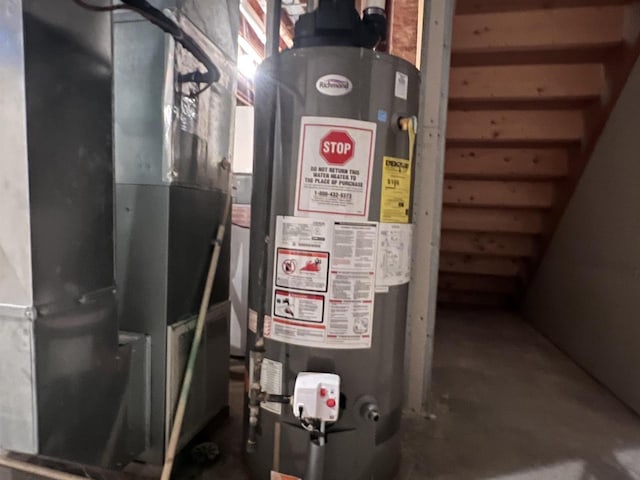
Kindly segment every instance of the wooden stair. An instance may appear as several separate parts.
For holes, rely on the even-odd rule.
[[[628,73],[637,56],[638,2],[610,0],[458,0],[453,32],[442,219],[439,294],[439,302],[477,306],[516,305],[540,259]]]

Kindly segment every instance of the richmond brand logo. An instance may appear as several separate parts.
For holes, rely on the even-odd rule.
[[[317,80],[316,85],[317,90],[322,94],[330,96],[340,96],[345,95],[352,91],[353,86],[351,81],[347,77],[336,74],[330,74],[321,77]]]

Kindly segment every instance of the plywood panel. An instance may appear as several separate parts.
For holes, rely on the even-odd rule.
[[[445,180],[443,190],[443,201],[445,205],[475,206],[490,207],[496,206],[538,208],[550,208],[554,202],[554,185],[550,182],[499,181],[469,180]]]
[[[519,257],[534,257],[538,255],[538,246],[537,239],[530,235],[489,233],[466,232],[454,231],[443,231],[441,235],[441,252],[483,255]]]
[[[519,285],[518,279],[514,277],[503,277],[483,275],[448,273],[442,272],[439,276],[439,288],[443,290],[456,291],[479,292],[493,293],[512,294],[518,291]]]
[[[545,232],[545,216],[543,212],[536,210],[472,208],[448,207],[444,206],[442,214],[442,228],[450,230],[488,232],[504,232],[538,234]]]
[[[514,277],[521,275],[524,271],[524,264],[520,260],[500,257],[493,257],[477,256],[443,253],[440,258],[440,272],[477,274]]]
[[[566,176],[568,172],[568,153],[566,149],[557,148],[521,149],[499,148],[465,148],[449,147],[446,152],[445,175],[452,177],[487,178],[556,178]]]
[[[525,50],[545,50],[594,47],[621,44],[623,40],[624,8],[620,6],[608,6],[606,7],[591,7],[478,14],[458,15],[454,18],[454,31],[452,47],[454,53]]]
[[[574,65],[531,65],[464,67],[456,67],[451,70],[449,99],[454,100],[514,100],[519,101],[542,100],[572,100],[599,97],[604,91],[604,67],[600,64],[576,64]]]
[[[488,142],[576,142],[582,139],[584,126],[582,112],[578,110],[481,110],[475,111],[451,110],[448,115],[447,130],[447,141],[470,142],[477,141]]]
[[[406,60],[415,65],[417,60],[418,28],[418,22],[419,0],[393,0],[390,23],[390,53],[398,56]]]

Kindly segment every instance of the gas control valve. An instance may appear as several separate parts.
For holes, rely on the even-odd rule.
[[[298,374],[295,385],[293,401],[293,411],[294,415],[302,420],[318,420],[322,422],[337,422],[339,415],[340,381],[340,376],[333,374],[309,372],[302,372]]]

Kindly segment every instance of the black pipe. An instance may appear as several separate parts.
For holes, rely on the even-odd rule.
[[[220,79],[220,72],[213,61],[197,42],[178,25],[161,11],[153,6],[146,0],[120,0],[125,4],[165,32],[169,34],[181,45],[195,57],[206,69],[206,73],[198,71],[182,75],[178,78],[182,82],[204,83],[208,86]]]
[[[324,480],[324,473],[325,453],[326,449],[323,434],[323,436],[317,439],[312,439],[309,444],[309,451],[307,465],[304,477],[304,480]]]
[[[319,0],[318,6],[315,10],[301,16],[295,25],[294,48],[318,46],[350,46],[374,49],[387,38],[387,21],[385,11],[380,8],[372,7],[366,8],[362,17],[356,9],[353,0]]]
[[[267,0],[266,21],[266,42],[265,49],[266,57],[268,57],[279,53],[280,39],[280,30],[281,18],[282,0]]]

